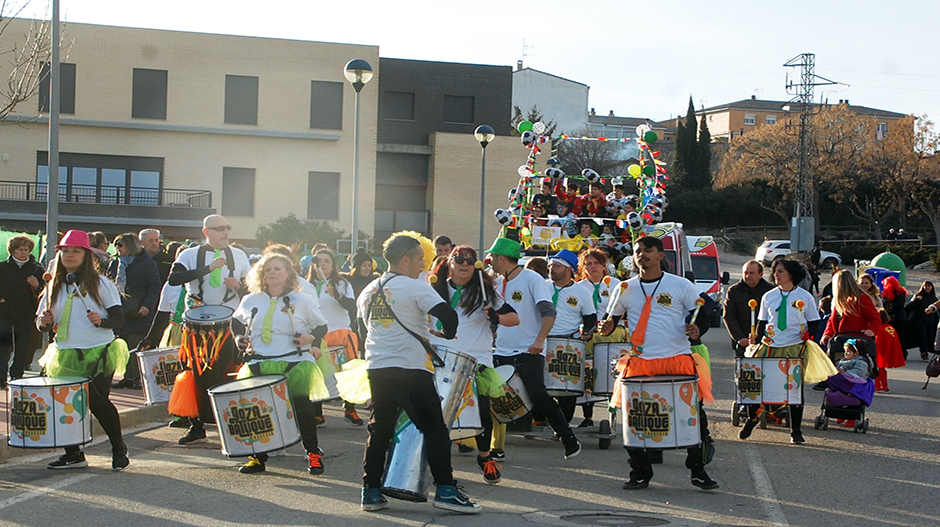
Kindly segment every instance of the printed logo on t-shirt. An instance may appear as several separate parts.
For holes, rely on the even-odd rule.
[[[384,297],[376,292],[371,295],[370,303],[371,309],[369,319],[370,325],[374,327],[381,326],[387,328],[393,323],[395,319],[390,307],[385,301]]]
[[[609,297],[609,292],[608,290],[604,290],[600,292],[600,296],[605,297]]]
[[[567,297],[566,302],[567,304],[573,307],[577,307],[578,305],[578,301],[577,297],[572,296],[568,296],[570,297]]]
[[[523,293],[519,290],[514,290],[511,295],[511,299],[515,302],[521,302],[523,298]]]
[[[657,304],[658,304],[664,307],[670,307],[672,303],[672,296],[668,293],[661,293],[657,299]]]

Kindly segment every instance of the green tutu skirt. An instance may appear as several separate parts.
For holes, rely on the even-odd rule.
[[[476,377],[477,391],[478,395],[494,398],[502,397],[506,393],[503,387],[505,383],[495,369],[478,365]]]
[[[321,400],[329,398],[329,392],[325,384],[324,378],[320,369],[314,361],[303,361],[292,363],[287,361],[271,360],[257,363],[260,367],[260,375],[281,374],[286,376],[289,390],[292,398],[299,397],[306,397],[312,400]],[[248,364],[243,364],[239,370],[236,378],[241,379],[255,376]],[[292,364],[293,367],[287,370]]]
[[[100,376],[124,375],[129,357],[129,351],[126,342],[119,338],[108,344],[88,349],[59,349],[55,343],[50,344],[39,361],[48,376],[53,377],[85,377],[92,378]]]

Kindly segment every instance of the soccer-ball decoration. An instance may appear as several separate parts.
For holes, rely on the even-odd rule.
[[[504,209],[498,209],[493,213],[496,219],[501,225],[507,226],[512,223],[512,214],[508,210]]]
[[[668,207],[668,200],[667,195],[663,194],[659,196],[661,201],[661,208],[664,209]]]
[[[623,213],[624,210],[622,202],[613,200],[607,202],[606,208],[607,212],[614,216],[617,216]]]
[[[642,220],[639,214],[635,212],[631,212],[627,214],[627,221],[631,229],[635,230],[641,228],[643,224]]]
[[[508,195],[508,200],[511,204],[517,197],[521,197],[523,194],[522,188],[514,187],[509,190]]]
[[[522,144],[527,147],[531,146],[538,138],[538,135],[530,130],[526,130],[528,131],[523,132],[521,138]]]
[[[586,168],[582,170],[581,175],[590,183],[596,182],[600,180],[600,176],[597,172],[590,168]]]
[[[543,175],[547,177],[556,182],[560,180],[565,177],[565,173],[562,169],[555,167],[551,167],[543,170]]]
[[[543,122],[539,121],[540,122],[533,123],[533,129],[532,127],[533,132],[540,135],[545,132],[546,128],[546,126]]]

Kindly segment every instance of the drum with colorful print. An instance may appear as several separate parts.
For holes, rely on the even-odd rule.
[[[450,438],[453,440],[475,437],[483,432],[483,428],[480,414],[476,382],[468,383],[459,406],[456,416],[451,427]]]
[[[545,360],[544,383],[548,394],[555,397],[583,395],[584,391],[583,375],[585,342],[579,339],[549,336],[546,340],[544,351]]]
[[[752,358],[737,358],[735,362],[736,396],[736,402],[740,404],[785,404],[798,405],[803,404],[802,360],[797,358],[754,357]]]
[[[176,376],[184,370],[179,359],[179,347],[168,347],[136,352],[137,359],[139,363],[146,405],[169,402]]]
[[[593,393],[595,379],[598,373],[594,366],[594,360],[590,358],[585,358],[584,363],[584,394],[576,398],[576,405],[599,403],[607,402],[608,398]]]
[[[701,443],[700,430],[698,376],[663,375],[650,377],[631,377],[622,379],[621,401],[625,414],[622,427],[624,447],[629,448],[661,450],[693,447]]]
[[[476,374],[476,360],[473,356],[442,346],[434,346],[434,350],[444,363],[444,366],[435,367],[434,379],[438,394],[441,399],[442,409],[445,424],[450,428],[458,413],[465,405],[465,394],[469,384],[472,385]]]
[[[208,390],[219,431],[223,454],[230,457],[241,457],[266,453],[282,449],[298,443],[301,439],[288,389],[286,377],[282,375],[260,375],[218,385]]]
[[[343,345],[330,346],[322,352],[321,357],[316,362],[322,373],[329,397],[325,399],[314,399],[315,402],[339,399],[336,380],[334,374],[342,371],[342,365],[357,357],[349,357],[347,354],[347,348]]]
[[[91,416],[88,406],[89,379],[77,377],[32,377],[12,380],[8,383],[9,416],[8,425],[8,445],[20,448],[54,448],[83,445],[92,441]]]
[[[593,362],[595,374],[592,394],[599,396],[610,397],[613,393],[614,384],[616,381],[617,374],[614,367],[621,357],[629,354],[630,350],[630,343],[624,342],[614,342],[612,343],[600,343],[594,344],[594,355]]]
[[[533,404],[521,379],[512,365],[505,365],[494,368],[496,372],[503,379],[504,396],[490,399],[492,413],[500,423],[508,423],[522,418],[532,410]]]

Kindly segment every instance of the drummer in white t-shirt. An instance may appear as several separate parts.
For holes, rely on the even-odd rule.
[[[449,340],[455,338],[458,322],[457,314],[426,281],[418,280],[423,267],[423,249],[418,239],[398,233],[384,243],[383,255],[389,263],[389,271],[364,288],[357,300],[359,321],[366,328],[365,353],[366,366],[373,401],[364,456],[361,507],[365,512],[388,508],[388,503],[380,491],[388,452],[400,412],[404,411],[424,437],[424,451],[437,489],[433,506],[466,514],[479,512],[480,506],[472,501],[455,485],[450,457],[450,439],[433,376],[434,366],[427,350],[428,314],[442,322],[441,330],[430,330],[432,334]]]

